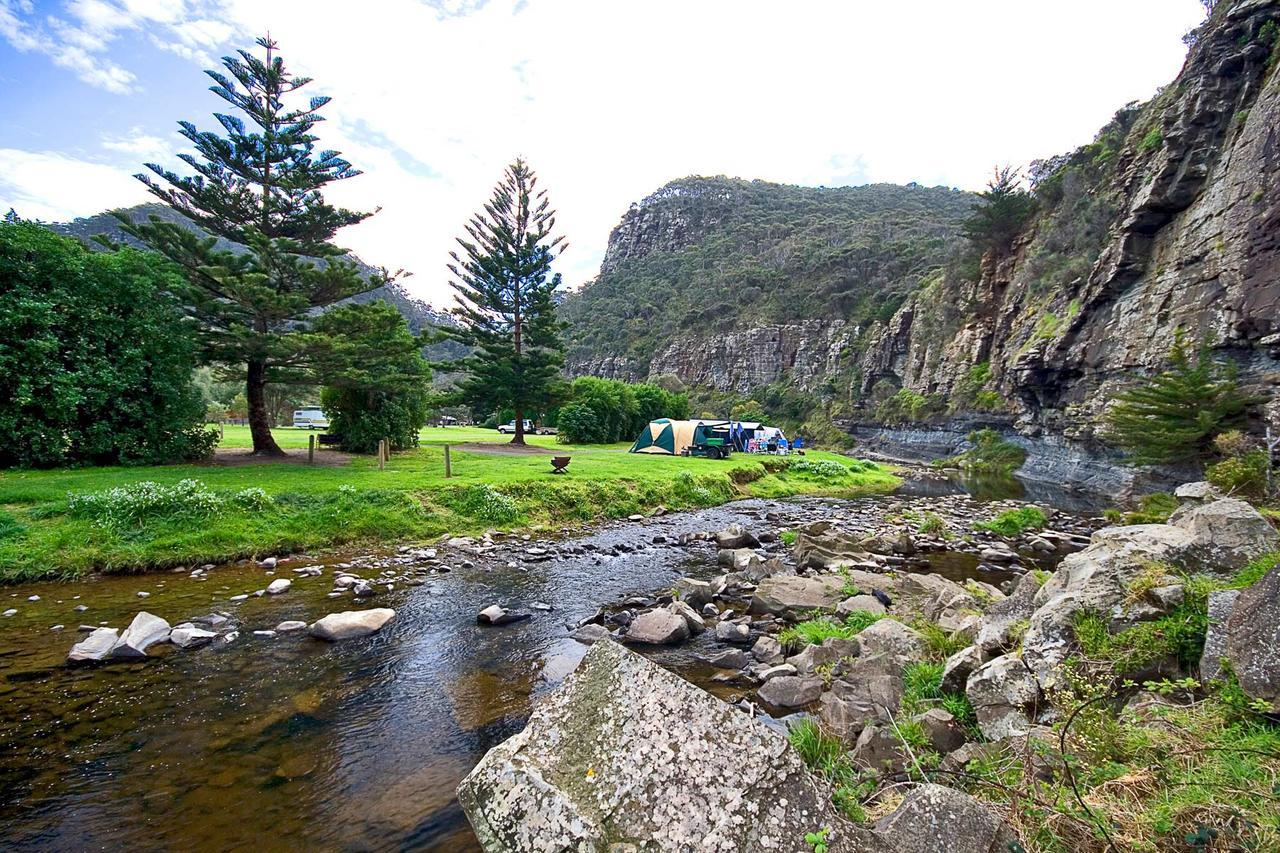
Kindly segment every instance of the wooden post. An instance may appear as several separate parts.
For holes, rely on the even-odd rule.
[[[379,470],[385,470],[385,458],[386,446],[385,439],[379,441],[378,448],[378,462]]]
[[[313,465],[316,446],[316,437],[314,433],[309,435],[308,454],[308,463]]]
[[[444,446],[444,454],[445,478],[451,478],[451,464],[450,447],[446,443]]]

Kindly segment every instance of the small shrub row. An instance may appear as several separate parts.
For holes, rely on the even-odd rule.
[[[184,479],[171,486],[145,481],[97,492],[68,494],[67,510],[74,517],[90,519],[100,526],[118,528],[141,526],[146,523],[176,518],[208,516],[227,509],[246,510],[263,510],[272,504],[272,499],[264,490],[254,487],[227,494],[216,493],[197,479]]]

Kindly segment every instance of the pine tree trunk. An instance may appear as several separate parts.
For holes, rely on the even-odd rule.
[[[525,445],[524,439],[523,416],[523,410],[518,405],[515,409],[515,428],[513,437],[511,443],[517,445]]]
[[[276,443],[271,433],[265,397],[266,362],[258,360],[249,360],[247,370],[246,395],[248,403],[249,424],[253,443],[253,455],[261,456],[281,457],[287,455]]]

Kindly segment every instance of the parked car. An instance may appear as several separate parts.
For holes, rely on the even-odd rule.
[[[303,429],[325,429],[329,427],[329,420],[321,408],[317,407],[305,407],[293,412],[293,427]]]
[[[516,423],[514,419],[513,421],[501,425],[497,428],[499,433],[504,434],[514,434],[516,430]],[[523,422],[523,432],[532,434],[534,430],[531,420],[525,419]]]

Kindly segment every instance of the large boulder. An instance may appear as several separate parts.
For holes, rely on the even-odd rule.
[[[71,663],[97,662],[107,658],[119,639],[119,628],[100,627],[95,629],[83,640],[73,645],[66,660]]]
[[[1240,592],[1227,623],[1227,657],[1242,689],[1251,698],[1268,703],[1272,712],[1280,712],[1280,564],[1252,586]]]
[[[867,655],[886,654],[907,661],[920,659],[925,655],[926,645],[923,635],[918,631],[891,618],[886,618],[877,621],[857,634],[857,640],[862,653]]]
[[[675,582],[673,590],[680,600],[685,602],[695,609],[700,609],[712,601],[716,593],[716,586],[709,582],[692,578],[682,577]]]
[[[363,637],[376,633],[395,617],[395,610],[388,608],[372,608],[364,610],[340,612],[326,615],[312,624],[309,630],[311,635],[320,639],[331,642]]]
[[[894,719],[901,705],[904,689],[900,665],[895,659],[880,657],[855,660],[822,696],[819,715],[824,725],[834,734],[851,744],[867,725],[878,722],[888,723]]]
[[[1240,593],[1238,589],[1209,592],[1207,606],[1207,618],[1208,624],[1205,642],[1199,665],[1200,676],[1203,681],[1219,679],[1224,675],[1223,662],[1228,652],[1228,622]]]
[[[704,632],[707,628],[705,620],[696,610],[683,600],[675,600],[669,604],[667,609],[674,614],[685,619],[690,635],[697,636]]]
[[[799,673],[810,674],[821,668],[833,668],[840,664],[849,664],[860,654],[860,645],[855,638],[828,637],[819,644],[810,644],[797,654],[787,659],[787,663],[793,665]]]
[[[1257,557],[1280,548],[1280,535],[1260,513],[1247,502],[1230,497],[1197,504],[1188,504],[1179,508],[1170,518],[1170,524],[1184,530],[1191,536],[1193,557],[1202,569],[1222,574],[1230,574]]]
[[[146,656],[147,649],[154,645],[168,641],[171,629],[167,621],[145,611],[138,613],[125,631],[120,634],[119,638],[111,650],[111,658],[138,658]]]
[[[628,627],[624,638],[626,642],[653,645],[671,645],[683,642],[689,638],[690,632],[688,624],[684,617],[664,608],[643,612],[633,620]]]
[[[1005,853],[1022,848],[1017,836],[1007,824],[971,796],[941,785],[923,784],[914,789],[894,812],[878,821],[875,827],[877,834],[889,849],[903,853],[931,853],[944,850],[948,853]]]
[[[718,548],[732,550],[758,547],[760,543],[756,536],[738,524],[732,524],[728,527],[716,533],[715,540]]]
[[[817,677],[793,675],[782,675],[768,679],[759,689],[758,694],[762,702],[774,707],[787,709],[804,707],[818,700],[822,693],[823,683],[822,679]]]
[[[483,848],[491,853],[573,850],[610,850],[622,840],[631,849],[722,851],[796,851],[806,833],[831,826],[832,850],[884,851],[872,834],[847,822],[835,813],[828,792],[810,775],[783,735],[614,642],[595,644],[572,675],[536,707],[524,730],[488,752],[458,787],[458,797]]]
[[[776,575],[762,580],[754,592],[750,608],[752,613],[802,618],[811,611],[818,610],[832,612],[845,597],[843,591],[844,580],[837,576],[806,577],[794,575]]]
[[[820,533],[814,534],[803,532],[798,535],[795,545],[794,552],[797,564],[817,569],[864,568],[874,568],[876,564],[872,555],[866,549],[858,538],[850,534],[832,530],[824,530]]]
[[[975,711],[979,727],[988,740],[997,741],[1027,733],[1032,727],[1037,705],[1040,699],[1040,689],[1036,678],[1020,658],[1011,654],[993,659],[976,670],[967,681],[966,694]]]

